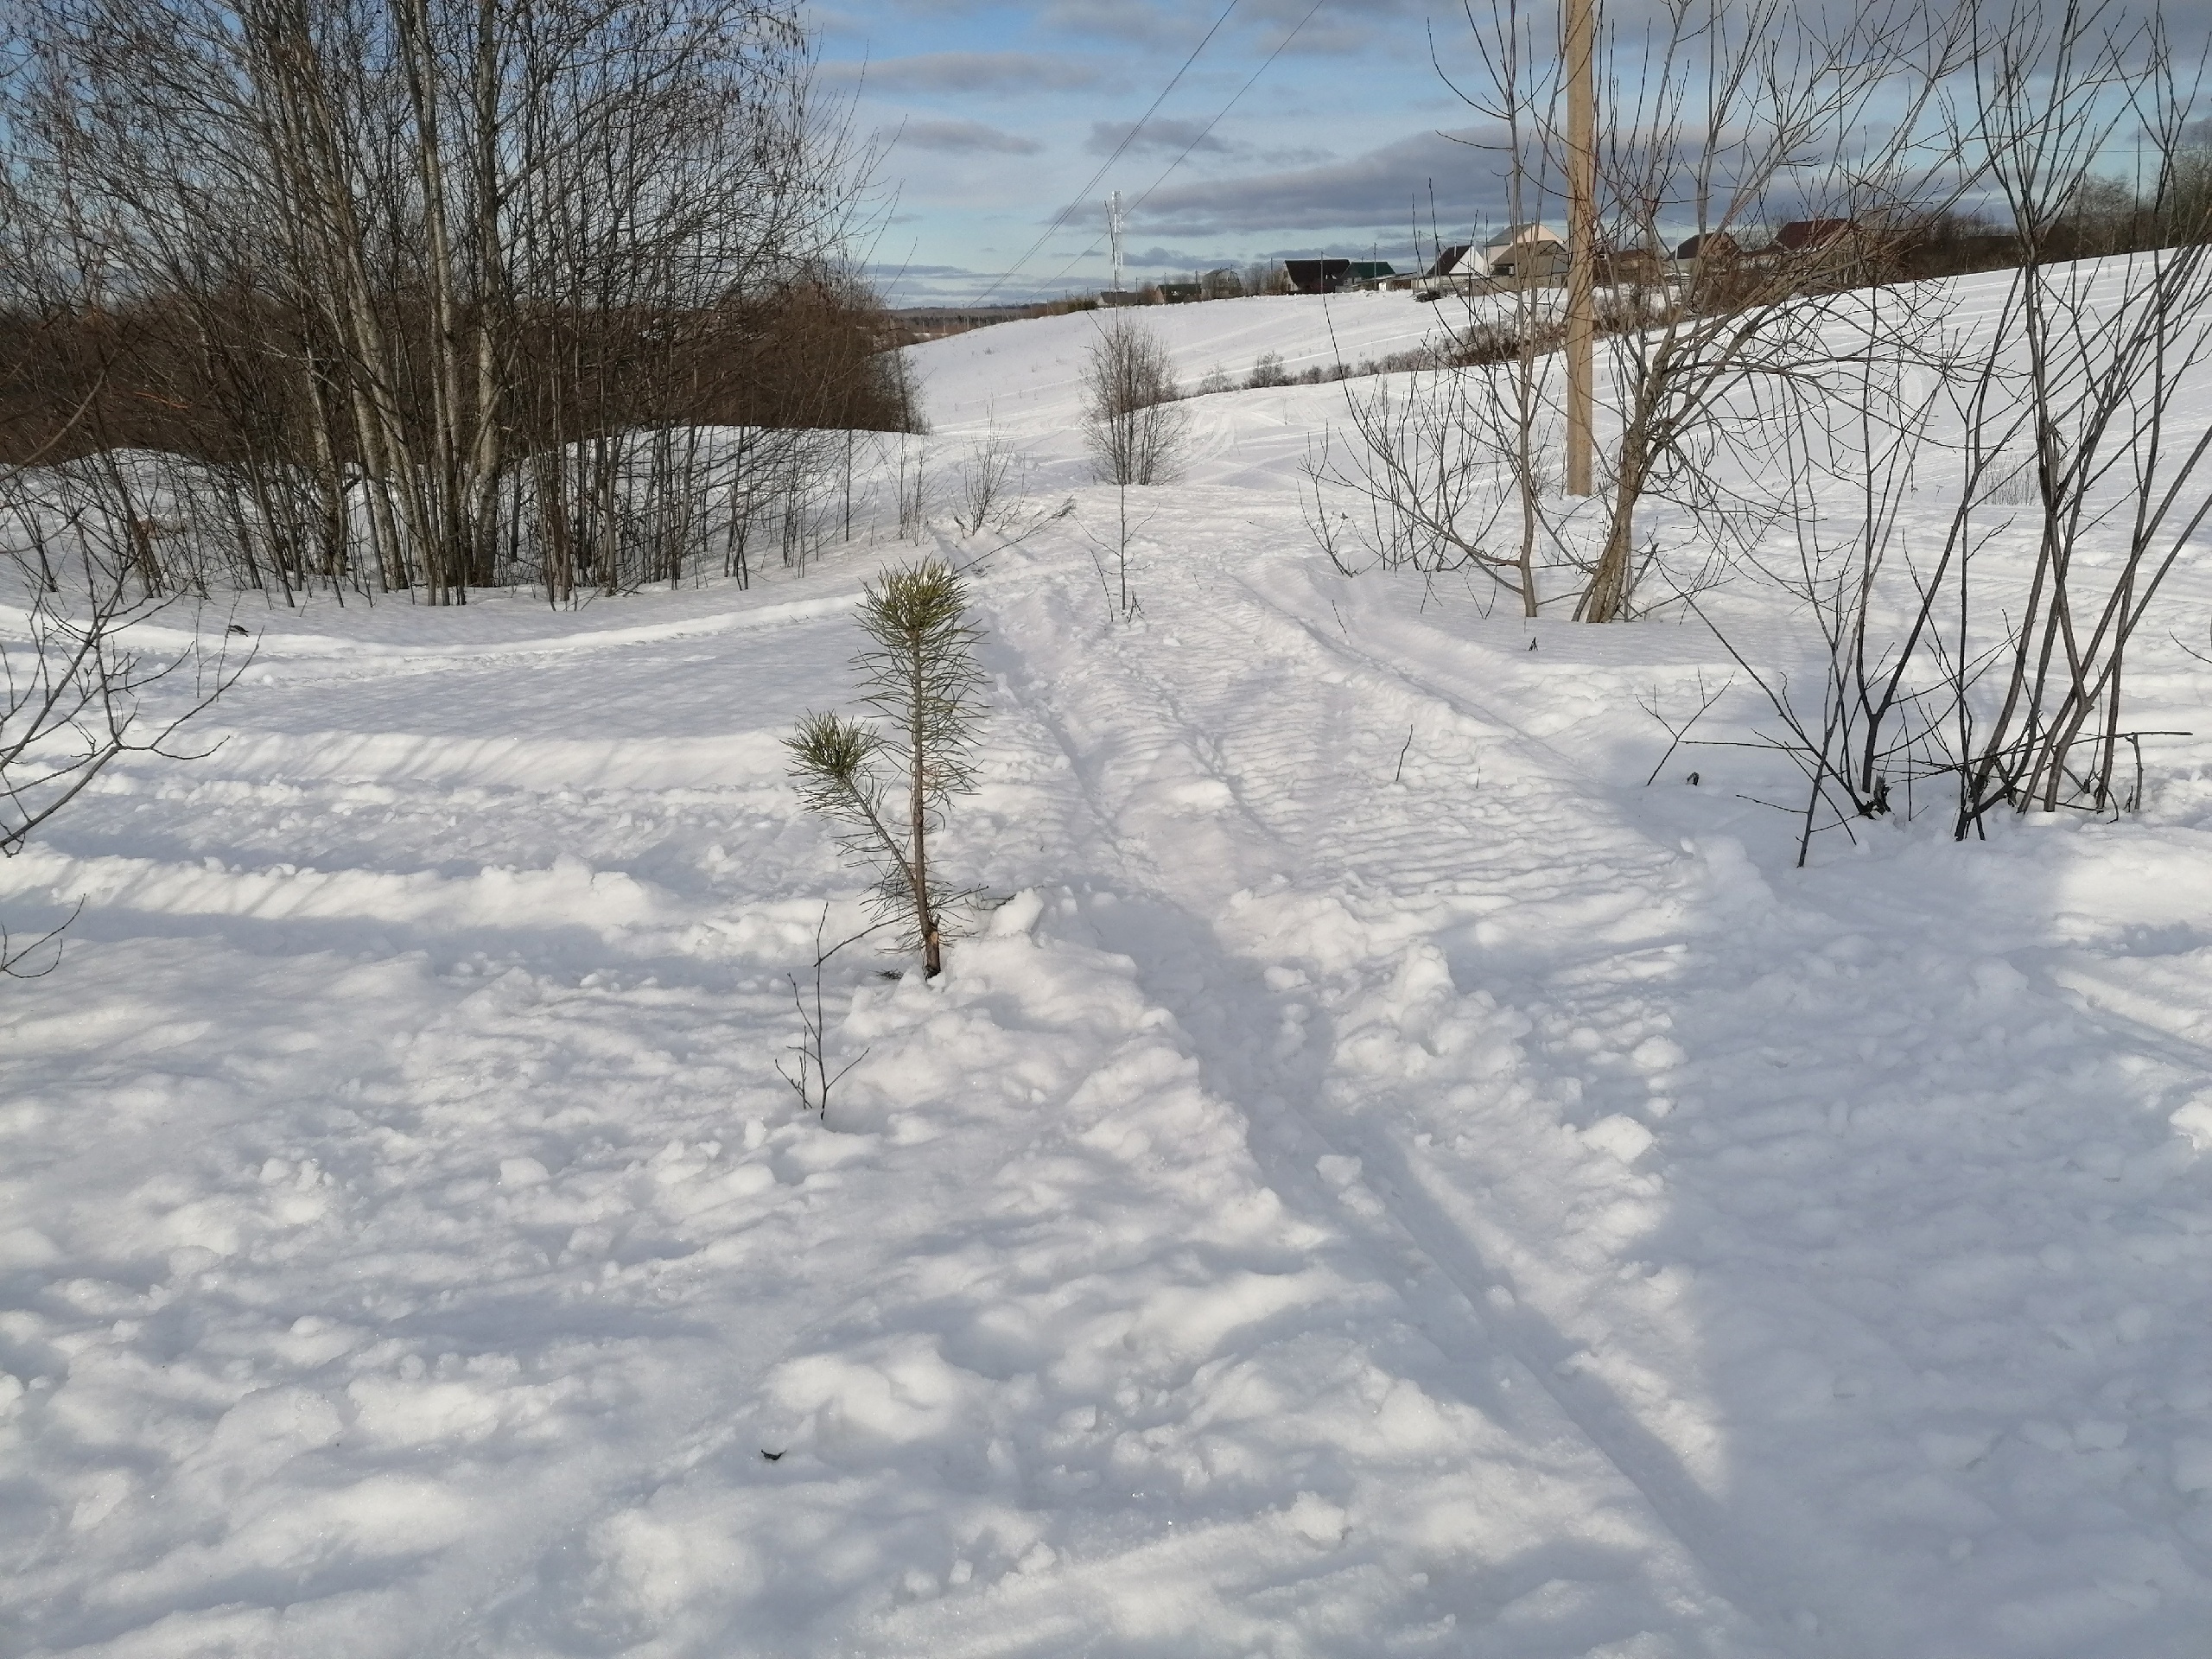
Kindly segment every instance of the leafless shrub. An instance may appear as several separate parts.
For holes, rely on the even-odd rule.
[[[1187,415],[1174,405],[1179,396],[1170,359],[1162,342],[1126,311],[1119,311],[1097,331],[1084,369],[1085,436],[1101,479],[1120,486],[1147,486],[1166,481],[1174,474],[1187,427]]]
[[[1799,856],[1818,830],[1911,810],[1921,797],[1948,801],[1955,835],[1980,835],[2000,810],[2122,811],[2139,804],[2140,740],[2124,715],[2124,672],[2135,633],[2154,614],[2167,578],[2212,511],[2212,433],[2175,434],[2179,397],[2212,356],[2212,218],[2185,223],[2164,194],[2193,201],[2187,115],[2170,46],[2155,22],[2121,29],[2092,4],[2049,16],[2027,7],[1976,19],[1975,140],[2025,255],[2000,296],[1916,391],[1909,377],[1877,385],[1866,366],[1856,397],[1838,402],[1860,426],[1848,448],[1865,458],[1854,508],[1806,483],[1792,517],[1800,552],[1793,583],[1822,626],[1827,661],[1818,706],[1774,675],[1754,672],[1783,726],[1765,741],[1789,754],[1809,780]],[[2067,219],[2123,111],[2158,164],[2155,204],[2173,244],[2088,263],[2056,257],[2075,234]],[[1937,535],[1916,543],[1899,514],[1917,464],[1944,472],[1954,503]],[[1814,480],[1813,435],[1802,435],[1783,474]],[[1862,299],[1868,309],[1906,302],[1876,289]]]
[[[919,543],[926,534],[930,513],[934,499],[931,487],[928,447],[918,443],[912,445],[901,444],[899,448],[896,493],[899,539]]]
[[[795,973],[786,975],[801,1027],[800,1039],[788,1047],[795,1060],[790,1067],[780,1059],[776,1062],[778,1071],[799,1099],[803,1109],[812,1112],[826,1125],[831,1091],[871,1052],[866,1049],[833,1071],[826,1052],[827,1022],[823,984],[825,966],[842,950],[874,930],[871,928],[833,944],[824,944],[830,906],[823,906],[814,936],[815,953],[812,963],[811,1005]]]
[[[2212,507],[2212,431],[2177,437],[2177,400],[2212,354],[2212,203],[2202,187],[2202,161],[2188,141],[2191,110],[2176,52],[2158,19],[2119,29],[2096,4],[2069,3],[2055,18],[2023,5],[2000,16],[1980,42],[1981,130],[1993,182],[2007,205],[2027,261],[2012,284],[2013,333],[1993,348],[2018,350],[2016,389],[1995,414],[2033,448],[2035,553],[2026,589],[2009,611],[1992,677],[1991,708],[1962,715],[1958,835],[1977,831],[1991,810],[2119,806],[2124,671],[2130,645]],[[2093,181],[2099,146],[2126,119],[2155,164],[2152,207],[2173,245],[2094,264],[2062,262],[2047,241],[2060,209]]]
[[[1011,508],[1009,495],[1020,453],[1013,443],[995,429],[974,442],[960,479],[960,500],[954,517],[963,535],[973,537],[1001,521]]]
[[[1541,541],[1533,497],[1544,486],[1544,456],[1556,441],[1545,427],[1523,423],[1516,403],[1511,365],[1432,373],[1347,393],[1347,432],[1325,434],[1306,463],[1307,524],[1341,570],[1410,569],[1428,575],[1459,569],[1479,571],[1530,616],[1537,614],[1541,571],[1570,565],[1562,551]],[[1520,488],[1523,446],[1529,490]]]
[[[233,683],[251,655],[251,644],[204,630],[200,609],[188,596],[165,590],[140,549],[167,521],[143,517],[145,502],[112,489],[123,470],[79,466],[0,473],[0,604],[9,614],[0,633],[0,856],[14,856],[118,758],[137,753],[186,757],[175,745],[183,728]],[[0,976],[46,971],[28,966],[60,929],[16,945],[0,926]],[[158,643],[177,626],[188,635],[181,646]],[[157,620],[169,626],[152,634],[143,626]]]

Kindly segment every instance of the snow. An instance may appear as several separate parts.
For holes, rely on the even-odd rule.
[[[1133,317],[1166,347],[1181,388],[1191,391],[1217,370],[1241,386],[1261,356],[1274,354],[1289,376],[1342,363],[1351,366],[1447,341],[1454,325],[1465,326],[1471,302],[1416,302],[1409,292],[1376,291],[1331,296],[1266,296],[1173,307],[1084,312],[1019,321],[957,334],[909,353],[923,376],[926,413],[935,430],[953,434],[995,424],[1040,431],[1073,423],[1082,405],[1082,373],[1087,353],[1103,329],[1118,317]]]
[[[982,329],[916,352],[946,469],[988,418],[1021,447],[1034,505],[1077,505],[977,572],[994,717],[944,856],[995,896],[934,984],[875,940],[826,965],[831,1064],[861,1057],[818,1122],[779,1078],[816,948],[858,928],[862,883],[791,793],[778,741],[800,713],[849,696],[859,583],[912,546],[856,544],[798,574],[552,611],[522,599],[269,612],[253,673],[217,707],[191,760],[131,758],[0,874],[0,914],[29,929],[86,899],[57,972],[0,989],[0,1624],[10,1654],[130,1656],[1424,1655],[1608,1659],[2176,1659],[2202,1653],[2212,1596],[2212,734],[2157,747],[2146,810],[2122,823],[2028,821],[1961,846],[1932,817],[1822,842],[1797,871],[1793,823],[1757,804],[1772,757],[1713,747],[1643,785],[1666,740],[1637,700],[1729,674],[1710,637],[1667,620],[1602,629],[1488,614],[1462,584],[1334,574],[1301,529],[1297,464],[1344,391],[1310,386],[1197,398],[1192,465],[1134,507],[1137,621],[1111,621],[1094,563],[1116,507],[1084,474],[1070,387],[1085,317]],[[1225,302],[1157,313],[1186,379],[1257,353],[1403,350],[1434,312],[1389,296]],[[2159,639],[2136,664],[2145,726],[2200,728],[2209,671]],[[1779,601],[1727,596],[1767,660],[1799,649]],[[2212,583],[2192,569],[2176,617],[2200,628]],[[1757,724],[1740,692],[1712,716],[1717,737]]]

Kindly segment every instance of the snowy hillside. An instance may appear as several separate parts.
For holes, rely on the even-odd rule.
[[[1134,315],[1168,348],[1179,383],[1188,391],[1217,372],[1241,386],[1259,359],[1272,353],[1291,376],[1340,362],[1355,366],[1437,341],[1468,318],[1467,301],[1421,304],[1408,292],[1373,292],[1328,297],[1283,296],[1116,312],[1080,312],[991,326],[912,349],[908,355],[922,375],[925,410],[936,431],[962,433],[993,423],[1009,425],[1076,420],[1082,403],[1081,376],[1087,353],[1103,327],[1116,315]]]
[[[980,791],[957,809],[944,856],[1003,900],[927,983],[888,947],[854,946],[826,969],[832,1060],[860,1059],[817,1123],[779,1078],[825,905],[830,938],[858,927],[862,881],[793,797],[779,741],[801,713],[849,700],[860,584],[913,545],[857,543],[803,573],[551,611],[524,598],[250,612],[261,651],[188,760],[132,758],[0,873],[0,916],[29,930],[86,901],[59,971],[0,994],[0,1651],[156,1659],[542,1655],[1598,1659],[2196,1659],[2212,1613],[2212,671],[2160,636],[2133,668],[2140,724],[2198,734],[2156,744],[2140,815],[2009,821],[1987,844],[1955,844],[1941,816],[1826,838],[1800,871],[1792,821],[1754,802],[1787,767],[1755,749],[1667,750],[1656,719],[1736,670],[1694,624],[1522,622],[1454,581],[1336,574],[1304,530],[1298,466],[1345,395],[1330,385],[1196,397],[1185,481],[1130,494],[1138,620],[1114,621],[1099,587],[1116,495],[1086,480],[1075,401],[1088,317],[996,326],[915,351],[944,479],[988,425],[1018,444],[1033,507],[1076,503],[976,575],[992,705]],[[1181,378],[1408,349],[1435,312],[1385,296],[1178,307],[1158,316]],[[1802,666],[1802,631],[1778,595],[1722,595],[1758,664]],[[2212,569],[2185,569],[2174,614],[2202,640]],[[1762,711],[1740,687],[1700,735],[1748,736]]]

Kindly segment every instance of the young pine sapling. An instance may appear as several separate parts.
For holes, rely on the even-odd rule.
[[[982,675],[974,652],[982,632],[968,620],[968,597],[959,576],[943,563],[930,561],[912,569],[892,572],[866,589],[859,617],[874,645],[855,659],[864,672],[865,703],[879,724],[846,719],[835,713],[807,715],[786,745],[793,754],[791,771],[805,805],[844,826],[844,849],[878,873],[877,906],[886,917],[907,923],[911,943],[922,951],[927,977],[941,972],[944,910],[965,894],[945,888],[935,872],[931,839],[952,798],[974,788],[974,750],[983,714]]]

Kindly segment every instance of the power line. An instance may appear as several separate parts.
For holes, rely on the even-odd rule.
[[[1133,211],[1141,206],[1190,156],[1245,95],[1325,4],[1327,0],[1313,0],[1313,4],[1223,107],[1126,211]],[[1051,280],[1056,282],[1066,276],[1074,266],[1096,251],[1099,243],[1096,239],[1073,258]]]
[[[1324,5],[1327,0],[1315,0],[1308,11],[1268,55],[1222,109],[1131,206],[1138,208],[1198,146],[1221,120],[1224,118]]]
[[[972,302],[980,305],[1022,269],[1078,207],[1085,204],[1091,192],[1113,165],[1118,161],[1242,1],[1230,1],[1144,113],[1071,202],[1058,215],[1024,253]]]

